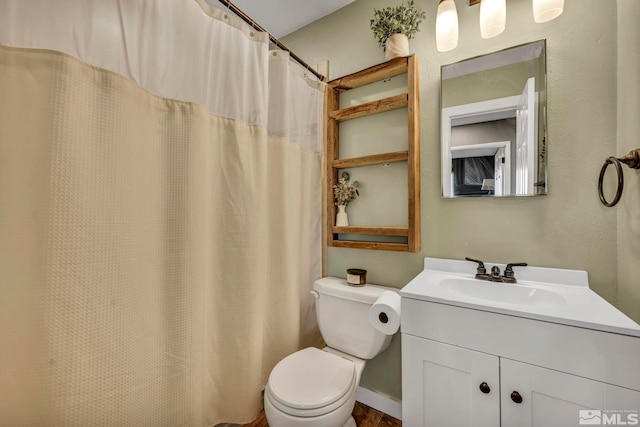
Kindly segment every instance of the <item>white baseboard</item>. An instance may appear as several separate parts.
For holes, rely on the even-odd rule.
[[[362,387],[358,387],[357,392],[356,400],[363,404],[389,415],[400,420],[402,419],[402,403]]]

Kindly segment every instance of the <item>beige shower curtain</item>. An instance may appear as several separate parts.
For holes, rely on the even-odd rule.
[[[289,61],[286,52],[269,52],[265,38],[222,12],[192,0],[117,1],[57,1],[55,10],[44,1],[1,0],[0,10],[9,11],[0,21],[0,341],[0,426],[208,426],[223,422],[250,422],[261,408],[260,393],[273,366],[285,355],[319,340],[309,289],[321,273],[320,212],[320,140],[323,87]],[[101,57],[80,37],[80,26],[101,28],[105,31],[91,40],[123,37]],[[165,37],[155,49],[136,24],[166,18],[161,31],[179,39],[171,49]],[[73,27],[68,44],[52,36],[56,25]],[[183,52],[182,42],[198,47],[204,37],[206,50]],[[111,27],[105,24],[105,16],[114,16]],[[88,25],[92,13],[100,20]]]

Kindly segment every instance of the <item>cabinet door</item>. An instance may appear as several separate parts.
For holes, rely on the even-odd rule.
[[[621,411],[630,413],[635,410],[636,414],[636,420],[635,425],[639,425],[640,425],[640,391],[636,391],[625,388],[613,386],[605,383],[604,388],[604,403],[603,410]],[[627,425],[634,425],[630,419]]]
[[[635,391],[564,373],[502,358],[500,362],[501,382],[502,425],[512,427],[565,427],[589,424],[599,425],[603,423],[629,425],[633,419],[627,419],[631,411],[640,409],[640,392]]]
[[[432,427],[500,427],[499,390],[499,361],[498,357],[409,335],[402,334],[403,425],[407,427],[427,426]]]

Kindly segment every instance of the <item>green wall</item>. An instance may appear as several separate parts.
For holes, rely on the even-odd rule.
[[[640,28],[637,23],[640,18],[640,2],[636,0],[618,0],[618,40],[617,51],[618,55],[617,94],[618,99],[617,110],[617,156],[623,155],[634,149],[640,148],[640,55],[637,50],[640,39]],[[640,171],[635,171],[625,168],[625,184],[623,196],[620,203],[616,206],[618,217],[618,308],[640,323]]]
[[[618,208],[608,209],[599,203],[596,186],[599,170],[605,158],[616,153],[622,154],[640,144],[640,131],[637,122],[640,96],[638,78],[639,63],[637,22],[640,18],[640,0],[566,0],[564,14],[549,23],[537,24],[532,19],[531,0],[508,0],[507,5],[507,28],[501,35],[491,39],[481,39],[479,31],[479,6],[467,7],[467,0],[456,0],[460,23],[460,42],[455,50],[445,53],[436,52],[434,34],[437,0],[417,0],[416,4],[427,11],[427,21],[422,24],[422,30],[409,44],[420,60],[422,252],[414,254],[335,248],[328,248],[328,274],[344,278],[348,267],[367,268],[369,282],[401,288],[421,271],[424,256],[458,259],[468,256],[501,263],[521,261],[537,266],[588,270],[591,288],[635,320],[640,321],[640,195],[640,173],[626,169],[625,195]],[[547,39],[549,164],[549,192],[547,196],[516,198],[479,198],[441,199],[440,166],[440,66],[539,39]],[[287,37],[283,42],[311,64],[329,59],[332,79],[384,61],[383,52],[378,48],[368,26],[374,9],[401,3],[396,0],[359,0]],[[368,363],[361,382],[362,386],[397,399],[401,398],[400,365],[400,337],[396,336],[390,348]],[[362,141],[374,141],[378,138],[375,132],[362,129]],[[388,203],[378,208],[390,212],[404,208]]]
[[[448,79],[442,82],[442,101],[441,105],[443,108],[488,100],[498,98],[520,95],[529,77],[540,76],[538,68],[541,61],[531,60],[508,65]],[[536,81],[536,91],[539,91],[540,77]]]

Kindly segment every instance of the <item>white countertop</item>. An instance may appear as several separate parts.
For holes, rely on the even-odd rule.
[[[585,271],[532,267],[514,267],[518,284],[495,283],[474,279],[477,265],[473,262],[432,258],[425,258],[425,269],[400,291],[401,297],[416,299],[550,322],[620,334],[640,337],[640,326],[590,289],[588,285],[588,276]],[[515,298],[500,300],[491,298],[491,293],[501,292],[531,295],[537,293],[547,297],[539,302],[534,298],[522,304]],[[479,285],[467,294],[454,291],[445,285],[452,278],[461,287]],[[486,262],[485,266],[489,272],[492,265],[498,265],[503,272],[505,264]]]

